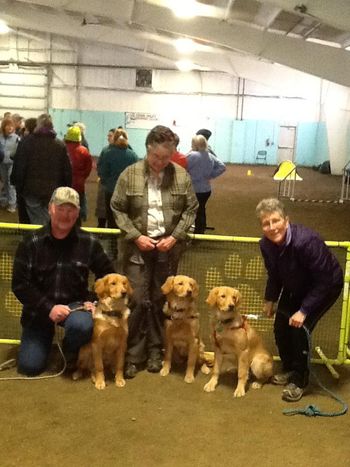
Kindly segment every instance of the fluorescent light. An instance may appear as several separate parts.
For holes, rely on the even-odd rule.
[[[188,54],[193,53],[196,49],[196,44],[193,40],[186,38],[181,38],[176,40],[175,45],[175,46],[179,53]]]
[[[192,18],[196,16],[198,12],[198,5],[196,1],[192,0],[168,0],[168,3],[169,7],[173,12],[176,16],[183,18]]]
[[[7,25],[3,20],[0,20],[0,34],[5,34],[9,33],[10,29]]]
[[[176,62],[176,65],[179,70],[184,72],[188,72],[194,69],[195,65],[194,64],[191,60],[184,59]]]
[[[316,38],[309,37],[305,40],[308,42],[310,42],[318,44],[332,47],[337,48],[341,48],[341,44],[334,42]]]

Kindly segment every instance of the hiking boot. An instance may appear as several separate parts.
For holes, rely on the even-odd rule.
[[[278,373],[272,376],[271,380],[272,384],[279,385],[286,385],[288,384],[293,372],[291,371],[287,372]]]
[[[155,354],[153,355],[152,355],[148,358],[146,368],[147,366],[147,371],[153,373],[159,373],[162,367],[162,359],[160,354]]]
[[[295,402],[300,400],[303,395],[304,391],[304,389],[297,386],[293,383],[289,383],[284,389],[282,392],[282,399],[288,402]]]
[[[124,371],[124,375],[126,379],[131,379],[135,377],[138,372],[138,369],[136,365],[132,363],[128,362],[125,367]]]

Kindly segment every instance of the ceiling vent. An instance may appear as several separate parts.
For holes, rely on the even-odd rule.
[[[136,87],[139,88],[152,88],[152,70],[144,69],[139,69],[137,70],[136,71]]]

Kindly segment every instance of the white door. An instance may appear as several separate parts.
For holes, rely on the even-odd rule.
[[[285,160],[289,160],[294,162],[295,137],[296,137],[296,126],[280,126],[279,138],[278,147],[278,164]]]

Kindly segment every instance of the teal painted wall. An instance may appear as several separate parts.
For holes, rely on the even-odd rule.
[[[263,121],[247,120],[243,121],[228,119],[219,119],[216,123],[213,133],[210,140],[210,145],[214,148],[215,152],[224,162],[250,164],[255,164],[258,150],[267,150],[266,160],[267,164],[275,165],[277,158],[277,143],[274,136],[278,134],[278,123],[271,121]]]
[[[123,112],[82,111],[78,111],[61,109],[51,109],[50,112],[54,123],[54,127],[57,132],[60,139],[63,139],[67,129],[67,124],[77,121],[83,122],[86,126],[86,138],[89,144],[89,148],[92,155],[99,155],[103,147],[107,145],[107,133],[112,128],[116,128],[120,125],[124,127],[125,123],[125,113]]]
[[[279,132],[279,123],[274,121],[248,120],[242,121],[224,118],[215,120],[214,128],[210,128],[212,135],[209,142],[215,152],[221,160],[228,163],[251,164],[260,163],[256,159],[258,150],[267,150],[266,163],[270,165],[277,165],[278,140]],[[89,143],[91,153],[98,156],[102,149],[107,143],[107,134],[110,128],[115,128],[120,125],[125,127],[125,112],[84,111],[57,109],[51,109],[50,113],[59,138],[63,139],[67,129],[67,124],[76,121],[81,121],[87,126],[86,137]],[[329,159],[327,133],[325,123],[319,122],[298,123],[296,138],[295,161],[297,165],[309,166],[318,165]],[[145,154],[145,139],[149,130],[144,129],[130,128],[128,132],[130,145],[139,157],[143,158]]]
[[[309,166],[318,165],[329,159],[328,141],[326,127],[325,123],[321,122],[317,123],[313,122],[308,123],[299,123],[297,129],[297,135],[296,154],[295,161],[297,165]]]

